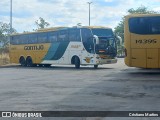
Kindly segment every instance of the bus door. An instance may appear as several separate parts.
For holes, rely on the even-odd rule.
[[[146,67],[146,49],[131,49],[132,53],[131,60],[131,65],[137,67]]]
[[[147,68],[158,68],[158,49],[147,49]]]

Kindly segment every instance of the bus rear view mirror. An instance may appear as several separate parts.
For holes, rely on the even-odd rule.
[[[115,36],[117,42],[118,40],[121,46],[122,44],[122,38],[116,34]]]
[[[93,34],[94,39],[94,43],[97,44],[99,44],[99,40],[98,36],[94,35]]]

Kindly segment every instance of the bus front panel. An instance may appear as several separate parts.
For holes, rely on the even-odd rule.
[[[154,15],[138,15],[136,16],[127,16],[125,20],[125,46],[127,53],[125,60],[126,65],[133,67],[152,68],[160,68],[160,27],[158,27],[160,24],[160,16]]]

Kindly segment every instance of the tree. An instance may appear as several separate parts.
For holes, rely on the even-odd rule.
[[[150,10],[146,7],[145,6],[141,6],[137,8],[136,9],[132,8],[127,11],[129,15],[130,14],[157,14],[158,12]],[[122,43],[125,43],[124,42],[124,19],[125,19],[123,15],[122,19],[115,28],[115,31],[114,32],[119,36],[122,38]],[[118,54],[123,54],[121,55],[125,54],[123,52],[123,48],[124,48],[123,44],[121,45],[119,43],[119,41],[117,45],[118,45]]]
[[[37,24],[38,29],[40,29],[48,27],[50,24],[43,19],[44,18],[39,17],[39,20],[35,21],[36,26]]]
[[[150,10],[146,7],[145,6],[141,6],[136,9],[132,9],[134,8],[129,9],[128,12],[130,14],[136,14],[134,13],[139,14],[154,14],[158,13],[158,12]]]
[[[5,23],[1,22],[0,23],[0,43],[1,53],[2,51],[7,52],[8,50],[9,42],[10,28],[10,24]],[[16,31],[13,27],[11,30],[12,33],[15,33]]]

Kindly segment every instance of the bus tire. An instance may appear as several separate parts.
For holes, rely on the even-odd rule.
[[[26,63],[28,67],[32,67],[33,66],[33,62],[31,57],[27,57],[26,62]]]
[[[79,57],[76,56],[75,59],[75,63],[74,61],[75,65],[75,68],[79,69],[80,67],[80,62]]]
[[[25,67],[23,66],[26,66],[26,62],[24,57],[22,55],[19,60],[19,64],[20,62],[21,66]]]
[[[97,69],[98,67],[98,65],[94,65],[94,69]]]

